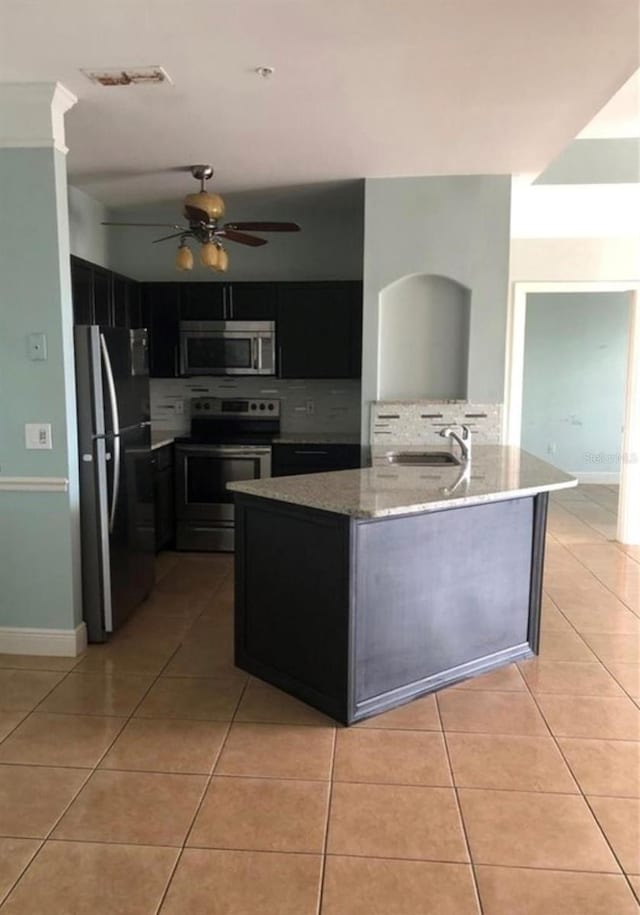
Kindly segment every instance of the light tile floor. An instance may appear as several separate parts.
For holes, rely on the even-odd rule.
[[[81,660],[0,656],[0,899],[0,915],[427,915],[629,915],[640,912],[640,550],[613,544],[616,492],[610,487],[582,487],[552,499],[548,539],[541,657],[464,683],[347,730],[322,715],[235,669],[232,662],[232,561],[228,556],[163,554],[159,560],[156,593],[108,646],[92,646]]]

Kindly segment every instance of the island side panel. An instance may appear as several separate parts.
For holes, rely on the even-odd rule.
[[[356,589],[354,637],[354,693],[351,698],[351,719],[355,720],[404,702],[409,698],[520,657],[530,656],[530,614],[537,600],[532,594],[536,556],[534,498],[524,498],[356,524]]]
[[[349,564],[349,518],[330,513],[298,508],[271,501],[236,496],[236,612],[235,655],[238,666],[294,695],[341,721],[346,721],[348,690]]]

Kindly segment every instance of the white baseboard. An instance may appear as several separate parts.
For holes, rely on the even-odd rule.
[[[0,653],[11,654],[40,655],[64,657],[76,657],[86,649],[87,643],[86,624],[83,622],[73,630],[34,628],[6,627],[0,627]]]
[[[576,477],[580,483],[587,484],[612,485],[618,485],[620,482],[620,472],[578,472],[570,471],[571,475]]]

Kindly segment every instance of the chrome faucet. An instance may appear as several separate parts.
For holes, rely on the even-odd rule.
[[[469,464],[471,460],[471,433],[470,428],[466,425],[461,425],[462,435],[458,434],[453,427],[449,426],[441,430],[439,434],[445,438],[450,438],[456,441],[460,447],[462,460]]]

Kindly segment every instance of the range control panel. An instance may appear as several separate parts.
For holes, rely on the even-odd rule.
[[[209,397],[200,397],[192,399],[192,416],[203,417],[209,416],[244,417],[251,416],[255,417],[276,418],[280,417],[280,401],[276,399],[233,399]]]

